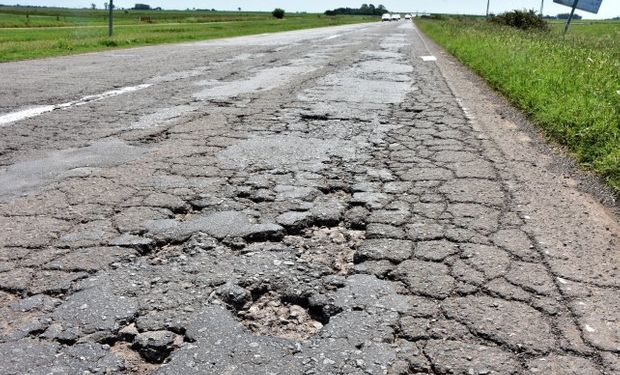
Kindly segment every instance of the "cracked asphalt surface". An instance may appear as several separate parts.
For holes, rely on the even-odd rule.
[[[141,48],[0,65],[0,114],[83,100],[80,105],[64,106],[0,126],[0,374],[154,373],[172,374],[620,374],[620,289],[617,215],[579,188],[579,183],[556,165],[559,157],[508,115],[512,109],[426,40],[408,22],[337,27],[188,44]],[[93,98],[114,89],[123,93]],[[430,54],[438,57],[437,62],[420,59]]]

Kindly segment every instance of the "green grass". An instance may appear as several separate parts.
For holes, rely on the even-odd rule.
[[[553,140],[567,147],[583,166],[598,173],[616,193],[620,194],[620,91],[620,46],[619,42],[620,22],[584,22],[572,25],[566,38],[561,36],[562,24],[554,23],[550,33],[528,32],[492,25],[480,20],[465,19],[461,20],[420,20],[416,21],[421,30],[478,73],[519,107]]]
[[[96,10],[89,9],[18,7],[0,6],[0,28],[15,27],[47,27],[70,26],[101,25],[107,25],[108,12],[102,9]],[[270,12],[190,11],[167,10],[159,11],[115,10],[114,15],[115,22],[121,25],[151,23],[192,23],[261,20],[272,18]],[[286,17],[291,18],[307,17],[309,15],[302,13],[289,13]]]
[[[125,11],[119,10],[115,12],[115,32],[111,39],[107,37],[107,16],[103,10],[66,9],[50,8],[17,8],[0,6],[0,62],[66,55],[115,48],[122,48],[158,44],[210,39],[329,26],[376,21],[377,17],[351,16],[337,16],[331,17],[315,14],[287,14],[285,19],[277,20],[267,12],[216,12],[194,11]],[[29,15],[27,24],[25,14]]]

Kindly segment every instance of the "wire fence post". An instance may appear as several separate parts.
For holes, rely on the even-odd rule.
[[[111,37],[112,37],[113,33],[113,10],[114,6],[113,4],[113,0],[110,0],[109,3],[109,15],[108,32],[108,36]]]

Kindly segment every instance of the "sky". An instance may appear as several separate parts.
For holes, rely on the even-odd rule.
[[[320,12],[339,7],[358,7],[365,2],[371,3],[372,0],[259,0],[177,0],[173,1],[155,0],[113,0],[117,7],[131,8],[136,2],[149,4],[153,7],[161,7],[165,9],[205,8],[209,9],[214,8],[220,10],[235,10],[239,7],[246,11],[263,10],[270,10],[279,7],[291,12],[299,11]],[[406,12],[423,11],[433,13],[473,14],[484,14],[486,10],[487,0],[380,0],[372,3],[376,5],[382,4],[391,11]],[[91,3],[95,3],[101,9],[106,0],[0,0],[0,4],[11,4],[71,7],[89,7]],[[490,13],[500,13],[507,10],[518,9],[534,9],[539,10],[543,0],[490,0]],[[603,0],[599,13],[595,14],[580,11],[576,12],[585,18],[599,19],[620,16],[620,0]],[[570,8],[553,3],[553,0],[544,0],[544,14],[551,15],[569,12]]]

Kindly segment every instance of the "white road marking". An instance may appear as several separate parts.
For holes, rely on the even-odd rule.
[[[37,116],[47,112],[50,112],[56,109],[56,107],[52,105],[48,105],[46,106],[41,106],[33,107],[15,112],[10,113],[0,116],[0,126],[2,126],[24,119]]]
[[[330,36],[326,38],[323,39],[325,40],[329,40],[341,37],[343,35],[341,34],[336,34],[331,36]]]
[[[2,127],[21,120],[38,116],[42,114],[58,110],[82,105],[131,92],[138,91],[153,86],[150,84],[140,84],[142,85],[124,87],[119,89],[112,90],[99,94],[86,96],[78,100],[54,105],[37,106],[6,114],[0,116],[0,127]]]
[[[437,61],[437,58],[436,57],[432,55],[427,55],[429,56],[420,56],[423,61]]]

